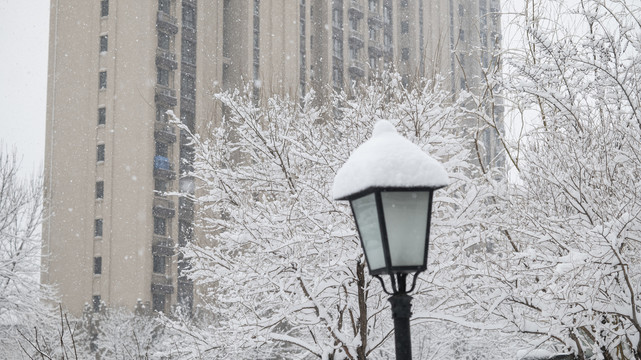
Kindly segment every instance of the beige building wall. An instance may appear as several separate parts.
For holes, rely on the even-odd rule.
[[[200,236],[192,232],[194,180],[188,175],[194,155],[178,127],[166,121],[165,110],[172,110],[192,131],[205,133],[208,126],[219,125],[223,110],[211,97],[220,90],[252,86],[256,100],[275,93],[296,97],[313,88],[321,95],[369,79],[383,70],[398,70],[409,83],[419,75],[429,77],[444,76],[452,91],[479,82],[483,49],[489,49],[500,25],[493,16],[482,25],[479,18],[499,5],[496,0],[180,0],[102,0],[90,1],[52,0],[51,17],[45,179],[46,216],[43,228],[43,282],[57,285],[65,308],[78,316],[87,304],[97,310],[100,304],[133,308],[140,304],[165,312],[178,303],[190,307],[193,303],[191,282],[183,276],[187,264],[179,253],[180,247]],[[98,146],[104,146],[104,160],[97,160]],[[99,88],[102,72],[106,73],[106,87]],[[102,196],[97,199],[97,182],[102,182]],[[96,220],[102,220],[102,234],[97,233]],[[106,51],[101,51],[101,39],[107,38]],[[104,111],[104,124],[99,124],[100,112]],[[103,4],[109,13],[102,17]],[[101,258],[101,264],[94,264],[94,258]]]

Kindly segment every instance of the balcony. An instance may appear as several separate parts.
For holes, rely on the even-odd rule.
[[[377,41],[373,40],[369,40],[368,47],[370,54],[379,57],[383,55],[383,48],[381,43]]]
[[[190,199],[185,197],[181,197],[179,200],[179,220],[193,221],[194,215],[194,201]]]
[[[177,19],[174,17],[162,11],[158,11],[157,18],[157,28],[169,33],[174,34],[178,33]]]
[[[169,256],[173,256],[175,253],[174,241],[169,238],[160,236],[154,236],[152,246],[152,254],[154,255]]]
[[[161,156],[154,156],[154,168],[153,173],[155,178],[166,180],[174,180],[176,177],[176,175],[172,164],[170,163],[168,158]]]
[[[348,11],[350,15],[360,18],[362,18],[364,15],[363,9],[362,5],[355,0],[350,1],[350,2]]]
[[[173,201],[164,198],[158,197],[153,198],[153,215],[159,217],[167,218],[171,218],[175,216],[175,207]]]
[[[172,279],[171,277],[166,275],[160,274],[152,274],[151,292],[157,294],[166,294],[164,295],[173,294],[174,290]]]
[[[386,44],[385,46],[384,44],[384,49],[385,57],[391,58],[392,57],[393,57],[394,50],[394,46],[391,44]]]
[[[155,139],[167,143],[172,143],[176,142],[177,138],[175,132],[175,128],[171,125],[167,123],[159,121],[156,121],[155,124],[154,133]]]
[[[378,27],[382,27],[383,25],[383,21],[381,16],[377,13],[371,13],[370,11],[368,18],[368,24],[370,24]]]
[[[166,105],[169,107],[172,107],[177,105],[176,91],[161,85],[156,85],[155,92],[155,102]]]
[[[364,42],[363,35],[359,32],[352,30],[349,35],[349,42],[350,46],[359,47],[359,48],[363,46]]]
[[[169,51],[164,49],[158,48],[156,52],[156,65],[167,68],[171,70],[177,69],[178,65],[177,61],[175,59],[175,54]]]
[[[349,71],[354,74],[361,77],[364,76],[365,72],[365,66],[363,62],[358,60],[351,60],[349,67]]]

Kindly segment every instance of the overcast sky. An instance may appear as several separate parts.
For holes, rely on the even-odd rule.
[[[39,169],[43,162],[46,109],[46,98],[49,16],[49,0],[0,0],[0,46],[2,56],[0,56],[0,115],[0,142],[5,149],[15,146],[22,159],[22,167],[26,174]]]

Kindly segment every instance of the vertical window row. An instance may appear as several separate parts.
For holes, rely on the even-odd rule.
[[[94,239],[100,239],[103,235],[103,218],[94,218],[93,228]],[[102,55],[106,53],[109,47],[107,34],[103,34],[99,36],[99,54]],[[98,106],[97,117],[97,126],[104,126],[106,123],[106,106]],[[93,261],[93,275],[102,275],[102,257],[98,256],[94,256]],[[105,161],[105,143],[96,145],[96,162],[100,163]],[[101,92],[107,88],[107,70],[100,70],[98,84]],[[104,199],[104,181],[96,181],[95,186],[95,199]],[[92,309],[95,313],[101,310],[102,304],[101,296],[97,294],[92,295]],[[100,0],[100,15],[102,19],[109,15],[109,0]],[[100,291],[95,289],[93,291]]]
[[[259,88],[260,84],[259,80],[260,68],[260,0],[254,0],[253,5],[253,74],[254,80],[253,95],[254,101],[258,101],[259,93]]]
[[[306,92],[306,0],[300,0],[299,11],[300,32],[299,41],[300,62],[299,67],[299,71],[300,93],[302,97]]]

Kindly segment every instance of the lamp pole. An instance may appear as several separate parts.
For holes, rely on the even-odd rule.
[[[411,307],[412,297],[406,293],[400,293],[391,296],[388,300],[391,305],[392,316],[394,323],[396,358],[398,360],[412,360],[410,325]]]

